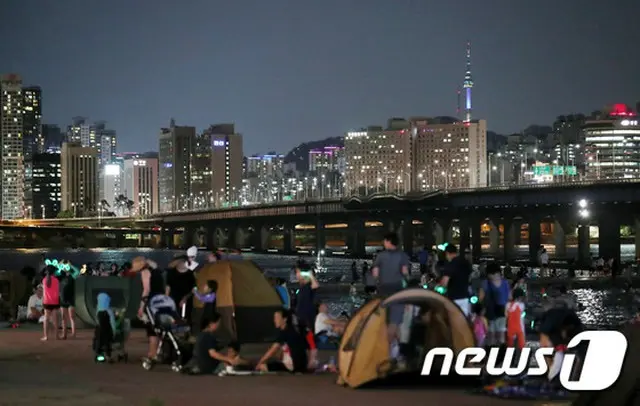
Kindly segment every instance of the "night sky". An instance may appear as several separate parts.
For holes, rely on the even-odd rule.
[[[341,135],[346,131],[368,125],[383,124],[390,116],[431,115],[456,115],[456,90],[464,78],[466,41],[472,41],[475,118],[487,118],[489,129],[504,134],[518,131],[530,124],[550,124],[559,113],[588,112],[617,101],[634,105],[640,98],[640,23],[640,1],[547,0],[527,2],[510,0],[465,1],[407,0],[195,0],[188,1],[142,0],[83,1],[2,0],[0,32],[0,73],[19,72],[25,83],[43,87],[43,122],[67,126],[73,116],[87,116],[95,120],[106,120],[119,134],[119,151],[157,150],[159,128],[168,125],[171,116],[181,125],[194,125],[200,130],[213,123],[232,122],[245,137],[245,154],[275,150],[285,153],[300,142]]]

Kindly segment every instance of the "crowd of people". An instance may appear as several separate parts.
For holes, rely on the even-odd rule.
[[[215,332],[220,327],[221,317],[216,310],[216,283],[196,287],[196,276],[202,266],[196,260],[198,249],[191,246],[185,254],[174,259],[162,270],[154,260],[142,257],[135,258],[131,263],[120,266],[113,264],[108,271],[102,263],[94,267],[87,264],[85,273],[98,276],[126,276],[139,274],[143,292],[137,316],[144,321],[149,342],[147,360],[155,363],[158,352],[159,338],[146,310],[153,297],[167,296],[175,303],[183,319],[191,320],[192,297],[198,297],[205,305],[189,369],[193,373],[219,373],[230,368],[241,368],[259,371],[307,372],[318,367],[317,348],[334,348],[345,328],[349,314],[337,318],[330,315],[327,305],[318,300],[316,293],[320,285],[310,264],[300,260],[295,266],[294,272],[298,287],[295,291],[288,288],[286,279],[273,278],[269,281],[282,300],[283,307],[273,314],[273,324],[280,334],[263,356],[253,363],[241,357],[239,345],[235,342],[220,343]],[[487,263],[473,288],[473,264],[468,252],[460,254],[454,244],[445,244],[439,252],[424,250],[419,256],[421,278],[420,285],[437,286],[437,290],[457,305],[471,323],[478,344],[482,346],[505,346],[521,348],[525,346],[526,331],[524,321],[527,305],[526,268],[506,272],[496,263]],[[417,283],[411,279],[411,259],[400,249],[397,235],[391,233],[384,236],[384,250],[378,253],[371,264],[353,262],[351,269],[352,283],[362,280],[367,296],[390,296]],[[42,279],[28,305],[29,319],[43,321],[43,341],[51,336],[50,323],[57,332],[58,324],[62,325],[61,338],[66,338],[67,324],[71,327],[71,337],[76,333],[73,318],[74,277],[45,265]],[[391,357],[401,365],[407,356],[403,351],[403,340],[400,333],[411,307],[404,304],[392,304],[387,309],[388,323],[387,331]],[[558,292],[550,297],[545,296],[544,310],[562,309],[573,310],[578,305],[563,287]],[[221,258],[213,252],[207,256],[206,263],[212,263]]]

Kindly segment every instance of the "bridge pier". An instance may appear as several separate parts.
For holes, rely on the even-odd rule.
[[[490,246],[489,250],[491,254],[496,256],[499,255],[500,245],[500,219],[490,219],[490,230],[489,234]]]
[[[261,222],[256,222],[253,226],[253,230],[250,237],[250,241],[249,245],[252,247],[254,252],[259,253],[265,251],[264,236],[265,230],[264,224]]]
[[[612,213],[608,213],[604,212],[598,214],[599,220],[598,224],[599,228],[599,256],[606,260],[608,260],[612,258],[617,260],[619,264],[621,254],[620,237],[620,228],[621,222],[619,217]]]
[[[553,225],[553,232],[555,248],[555,258],[566,258],[566,239],[565,232],[569,231],[570,228],[568,224],[564,221],[556,219]]]
[[[366,232],[365,221],[360,218],[350,220],[349,227],[347,237],[347,245],[350,252],[353,257],[358,258],[363,258],[366,254]]]
[[[401,232],[400,233],[404,252],[411,256],[414,252],[414,232],[413,221],[412,217],[407,217],[402,220]]]
[[[322,219],[318,217],[315,222],[315,249],[316,253],[318,253],[326,248],[326,242],[325,223]]]
[[[481,233],[482,221],[476,218],[471,220],[470,224],[471,232],[471,241],[472,255],[475,260],[479,259],[482,255],[482,237]]]
[[[528,218],[529,246],[529,259],[530,263],[534,265],[538,265],[538,253],[540,246],[542,242],[541,237],[541,221],[540,217],[536,215],[532,215],[532,216]]]
[[[423,217],[419,220],[422,222],[422,232],[423,242],[422,240],[423,247],[427,247],[430,251],[435,246],[434,225],[434,221],[433,217]]]
[[[288,255],[295,254],[295,249],[294,245],[295,239],[295,225],[285,224],[282,231],[283,233],[283,254]]]
[[[458,223],[459,227],[459,232],[460,238],[459,245],[459,249],[462,254],[464,251],[471,248],[471,223],[469,219],[462,218]]]
[[[578,264],[585,266],[591,266],[590,238],[590,226],[588,222],[586,222],[578,225]]]
[[[516,233],[520,234],[521,225],[521,221],[517,219],[505,218],[503,222],[503,228],[504,236],[503,241],[504,257],[504,261],[508,262],[514,259],[516,240]]]
[[[229,248],[233,249],[237,249],[242,248],[238,246],[238,244],[237,239],[240,232],[240,231],[237,226],[233,226],[231,225],[227,228],[226,243],[226,247]]]
[[[640,217],[635,216],[634,218],[634,222],[635,248],[635,258],[638,259],[640,258]]]
[[[436,224],[435,236],[436,244],[443,244],[447,242],[450,243],[452,242],[452,220],[447,218],[440,218],[435,220],[435,226]]]
[[[175,245],[175,236],[176,232],[175,228],[171,227],[173,228],[166,228],[168,229],[163,228],[161,232],[162,244],[168,249],[174,249]]]

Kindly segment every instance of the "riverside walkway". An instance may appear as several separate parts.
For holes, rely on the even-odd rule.
[[[0,330],[0,405],[83,406],[110,405],[170,406],[186,405],[195,406],[215,404],[230,406],[240,405],[279,406],[317,405],[350,406],[380,404],[454,404],[458,406],[507,405],[568,405],[568,402],[528,401],[510,401],[469,394],[459,390],[429,389],[370,389],[354,390],[335,385],[336,375],[229,377],[202,376],[198,377],[177,374],[162,366],[150,372],[144,371],[136,360],[145,353],[145,337],[139,332],[135,331],[129,342],[130,364],[95,364],[90,347],[92,330],[80,330],[77,339],[40,342],[40,332],[31,327],[22,327],[14,330]],[[247,346],[243,350],[254,356],[265,347]]]

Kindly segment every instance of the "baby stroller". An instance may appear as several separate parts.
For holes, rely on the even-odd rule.
[[[156,359],[164,359],[171,363],[171,367],[173,371],[178,372],[182,371],[183,367],[186,363],[190,354],[187,354],[188,345],[187,340],[190,329],[188,323],[181,319],[175,303],[170,297],[163,295],[157,295],[152,297],[145,308],[145,314],[148,322],[152,325],[155,332],[159,339],[159,344]],[[150,359],[144,359],[142,365],[145,370],[151,370],[158,361]],[[165,352],[173,354],[172,359],[166,360],[164,348],[169,344],[173,347]]]
[[[128,362],[128,354],[126,350],[126,342],[130,333],[130,320],[125,317],[125,312],[126,311],[122,310],[116,313],[116,330],[114,335],[113,344],[113,349],[115,356],[118,361]]]

